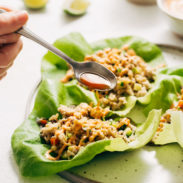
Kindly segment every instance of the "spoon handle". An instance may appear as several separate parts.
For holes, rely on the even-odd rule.
[[[61,51],[55,47],[51,44],[44,40],[40,37],[35,34],[27,28],[25,27],[23,27],[21,28],[17,31],[15,32],[17,33],[35,42],[36,42],[49,50],[53,53],[57,55],[66,61],[71,65],[73,66],[73,65],[77,63]]]
[[[34,33],[24,26],[22,27],[14,33],[17,33],[37,43],[41,45],[49,50],[53,53],[57,55],[69,63],[69,64],[73,66],[77,64],[78,63],[69,57],[64,53],[46,41]],[[2,9],[0,9],[0,14],[3,13],[7,12],[6,10]]]

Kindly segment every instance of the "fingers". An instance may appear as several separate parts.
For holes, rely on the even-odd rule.
[[[0,9],[3,9],[9,12],[10,11],[11,11],[13,10],[8,7],[4,6],[0,6]]]
[[[0,76],[0,80],[6,76],[7,74],[7,72],[4,73],[4,74]]]
[[[15,33],[10,33],[12,34],[8,34],[0,36],[0,46],[2,44],[6,44],[13,43],[17,42],[20,37],[20,35]]]
[[[6,68],[0,69],[0,80],[6,76],[7,75],[7,71],[13,64],[13,63]]]
[[[8,68],[13,62],[13,61],[16,57],[22,48],[23,44],[21,40],[18,40],[17,42],[10,44],[8,44],[6,45],[1,48],[0,49],[0,69]]]
[[[0,35],[9,34],[14,32],[20,28],[26,23],[28,19],[28,15],[27,12],[23,11],[13,11],[9,12],[0,14]]]

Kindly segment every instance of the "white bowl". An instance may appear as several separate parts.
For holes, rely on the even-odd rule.
[[[157,0],[157,4],[161,11],[162,10],[166,16],[166,18],[170,27],[171,30],[175,33],[180,36],[183,36],[183,18],[178,17],[170,12],[168,10],[165,6],[164,3],[165,0]]]
[[[155,4],[156,2],[156,0],[128,0],[128,1],[139,4],[148,4],[146,5],[151,4]]]

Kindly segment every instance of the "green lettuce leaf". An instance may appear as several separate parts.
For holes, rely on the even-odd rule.
[[[54,44],[54,46],[61,50],[73,59],[77,61],[83,61],[85,56],[93,53],[101,49],[108,48],[120,48],[124,45],[128,45],[135,50],[137,54],[143,58],[147,63],[153,67],[155,67],[158,65],[166,63],[163,57],[161,50],[155,45],[149,42],[142,38],[133,36],[128,36],[124,37],[107,39],[95,42],[89,45],[79,33],[71,33],[64,37],[57,40]],[[56,80],[59,80],[63,78],[68,68],[66,62],[62,59],[50,52],[49,52],[43,57],[42,66],[42,75],[43,79],[48,78]],[[132,96],[127,97],[127,103],[121,110],[113,112],[116,114],[121,116],[125,116],[135,105],[137,98]],[[77,82],[70,81],[78,87]]]
[[[159,136],[153,139],[153,143],[158,145],[162,145],[170,143],[178,143],[182,148],[183,146],[183,112],[181,111],[177,111],[169,110],[169,112],[171,116],[171,123],[165,123],[163,129],[163,131],[159,133]]]
[[[130,112],[137,102],[141,105],[146,105],[144,120],[139,122],[141,123],[137,128],[135,141],[127,145],[125,142],[120,139],[108,140],[104,140],[89,144],[89,145],[81,150],[73,159],[69,160],[51,161],[45,158],[44,153],[50,148],[49,145],[42,143],[39,135],[40,129],[36,122],[36,118],[43,117],[47,118],[56,112],[60,104],[69,105],[77,105],[82,102],[91,103],[89,102],[97,103],[96,97],[94,93],[79,86],[75,80],[67,84],[63,84],[59,81],[65,74],[68,68],[66,62],[50,52],[48,52],[43,58],[41,72],[42,70],[42,81],[37,94],[33,110],[29,116],[20,127],[16,129],[12,137],[12,143],[13,153],[23,175],[26,176],[35,176],[50,175],[69,168],[83,164],[89,161],[98,154],[104,151],[119,151],[130,150],[141,147],[150,141],[156,130],[159,120],[161,114],[160,110],[150,110],[155,107],[160,108],[159,105],[151,104],[151,100],[155,99],[159,102],[156,98],[161,92],[161,100],[164,101],[163,96],[164,95],[163,90],[168,89],[165,85],[164,79],[166,79],[165,75],[162,70],[163,80],[159,79],[156,90],[149,91],[147,98],[141,99],[137,99],[129,96],[127,105],[119,112],[115,113],[119,115],[124,115]],[[120,47],[127,44],[135,50],[138,55],[142,56],[147,63],[153,66],[155,66],[164,62],[160,49],[156,46],[140,38],[131,36],[105,40],[94,43],[92,45],[88,44],[80,34],[76,33],[72,33],[58,40],[53,44],[58,48],[77,61],[82,61],[87,54],[91,54],[99,49],[107,47]],[[174,83],[177,82],[179,76],[171,76],[166,73],[170,77],[166,80],[171,80],[169,84],[170,90],[167,91],[175,92],[175,88],[178,89],[179,85]],[[169,95],[165,102],[169,101]],[[152,94],[156,91],[156,95]],[[164,107],[165,109],[169,104]],[[170,79],[175,77],[176,79]]]
[[[38,98],[42,101],[38,107],[36,103],[33,111],[20,127],[15,131],[12,137],[12,145],[13,151],[16,161],[19,166],[22,175],[27,176],[40,176],[51,175],[70,168],[73,167],[84,164],[94,158],[96,155],[105,151],[122,151],[135,149],[143,146],[148,143],[154,134],[158,126],[161,114],[161,110],[154,110],[150,112],[146,122],[142,123],[142,125],[137,126],[136,133],[136,140],[128,144],[121,139],[117,138],[112,140],[103,140],[92,143],[81,149],[77,155],[71,160],[67,160],[51,161],[45,158],[45,153],[50,147],[49,145],[42,143],[41,139],[39,135],[40,129],[36,121],[38,116],[46,117],[49,110],[52,105],[57,106],[57,99],[52,92],[53,90],[49,91],[50,96],[47,96],[41,91],[50,89],[50,82],[44,81],[39,90],[36,100],[37,102]],[[83,98],[82,102],[86,102],[87,99]],[[49,112],[50,114],[55,112],[53,108],[53,110]],[[58,91],[66,89],[61,87]],[[49,99],[44,100],[45,96]],[[67,96],[64,101],[67,100]],[[74,92],[72,87],[72,92]],[[76,94],[77,96],[77,89]]]
[[[172,111],[171,114],[171,123],[172,121],[174,135],[176,139],[176,143],[177,141],[182,148],[183,148],[183,112],[181,111]]]
[[[142,57],[147,63],[153,67],[157,66],[161,64],[166,64],[166,63],[163,57],[161,50],[155,45],[142,38],[133,36],[127,36],[123,37],[110,39],[106,39],[98,41],[92,44],[92,47],[94,51],[97,51],[106,48],[120,48],[124,45],[129,45],[130,48],[134,49],[137,54],[138,55]]]
[[[152,138],[152,142],[156,145],[163,145],[171,143],[177,142],[174,131],[173,127],[173,123],[166,123],[165,125],[164,123],[163,131],[159,133],[159,136],[155,137]]]

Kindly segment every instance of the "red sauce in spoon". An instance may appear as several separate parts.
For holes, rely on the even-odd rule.
[[[106,79],[96,74],[89,73],[85,73],[80,76],[80,80],[83,84],[88,86],[89,88],[93,89],[97,89],[102,90],[109,89],[110,87],[110,82]]]

